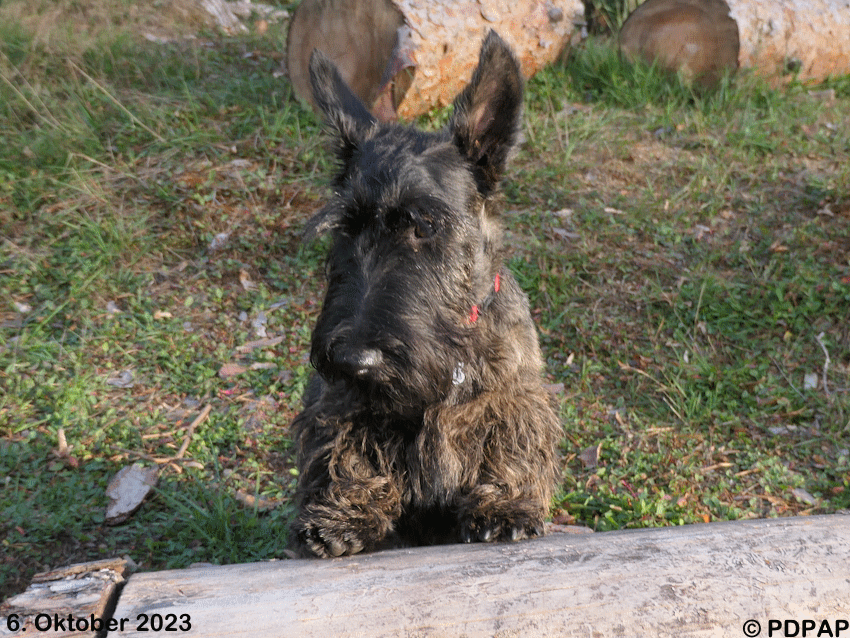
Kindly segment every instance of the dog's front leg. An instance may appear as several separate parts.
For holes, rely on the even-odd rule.
[[[393,532],[402,508],[402,492],[399,478],[394,473],[392,460],[378,442],[371,440],[369,429],[357,428],[351,423],[337,423],[330,425],[302,413],[294,423],[295,432],[300,432],[298,498],[301,510],[292,527],[298,543],[317,556],[330,557],[353,554],[375,548]]]
[[[476,399],[442,412],[442,425],[452,438],[453,454],[467,470],[456,497],[460,539],[466,542],[512,541],[542,535],[559,469],[556,448],[563,431],[545,390],[535,387],[524,387],[520,385],[507,391],[483,393]]]

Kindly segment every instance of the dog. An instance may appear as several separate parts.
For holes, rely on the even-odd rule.
[[[331,235],[326,267],[327,291],[312,337],[310,361],[317,371],[305,393],[303,409],[291,425],[298,458],[297,514],[292,527],[297,547],[320,557],[333,557],[398,545],[519,540],[540,535],[559,476],[558,445],[564,433],[541,375],[543,363],[527,298],[506,266],[496,199],[500,179],[521,136],[523,80],[517,60],[506,43],[492,30],[484,39],[471,81],[455,99],[453,113],[444,131],[425,132],[403,124],[378,122],[341,78],[332,61],[314,50],[309,67],[314,100],[335,137],[339,165],[329,202],[307,222],[306,236]]]

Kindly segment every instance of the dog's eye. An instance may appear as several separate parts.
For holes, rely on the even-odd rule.
[[[414,234],[417,239],[428,239],[432,237],[436,234],[436,231],[432,221],[418,216],[413,218],[413,228]]]

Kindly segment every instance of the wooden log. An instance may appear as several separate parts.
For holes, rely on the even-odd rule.
[[[620,50],[628,59],[639,57],[668,69],[678,71],[704,85],[713,85],[725,71],[734,72],[737,67],[749,69],[777,84],[794,77],[804,81],[818,81],[850,73],[850,3],[845,0],[647,0],[634,10],[624,24],[619,35]]]
[[[10,635],[33,637],[60,636],[64,638],[101,635],[108,626],[108,619],[114,607],[118,586],[125,582],[125,578],[136,566],[128,559],[116,558],[76,564],[36,574],[27,590],[6,600],[0,607],[0,636]]]
[[[828,77],[850,74],[850,3],[846,0],[727,0],[730,7],[730,16],[737,22],[741,43],[739,62],[741,68],[750,68],[777,82],[794,77],[804,81],[821,81]]]
[[[833,515],[719,523],[581,535],[559,534],[513,544],[473,544],[397,550],[330,560],[297,560],[137,574],[131,577],[119,600],[114,619],[130,619],[125,631],[111,632],[109,636],[148,636],[131,629],[139,615],[164,618],[171,614],[190,623],[193,638],[238,635],[265,637],[525,636],[741,636],[747,620],[759,621],[766,636],[769,620],[812,619],[833,623],[850,619],[850,515]]]
[[[384,112],[384,100],[389,99],[392,108],[401,100],[409,84],[407,72],[403,72],[410,64],[401,58],[401,52],[397,50],[398,32],[404,24],[403,17],[390,0],[353,1],[349,0],[304,0],[293,13],[288,32],[286,56],[288,71],[296,96],[313,105],[308,69],[310,56],[314,49],[320,49],[334,60],[342,76],[363,102],[373,108],[381,95],[380,113],[381,119],[390,119],[390,114]],[[393,80],[398,86],[392,86]]]
[[[514,48],[525,76],[529,77],[558,57],[574,32],[576,21],[583,21],[584,3],[580,0],[385,0],[303,0],[293,15],[288,36],[286,58],[293,89],[299,98],[312,103],[308,70],[309,56],[314,48],[320,48],[338,64],[342,77],[380,119],[410,118],[436,107],[448,105],[467,82],[477,62],[480,45],[488,30],[494,29]]]
[[[668,70],[681,72],[686,79],[704,86],[714,86],[725,72],[733,73],[738,69],[739,45],[738,25],[729,15],[729,6],[725,0],[648,0],[633,11],[623,25],[619,34],[619,45],[621,53],[630,60],[641,59],[649,63],[655,63]]]

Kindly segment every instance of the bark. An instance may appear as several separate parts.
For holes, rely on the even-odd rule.
[[[795,76],[804,81],[820,81],[830,76],[850,74],[850,3],[846,0],[728,0],[731,16],[737,23],[740,35],[739,63],[742,68],[752,68],[759,74],[778,81]]]

